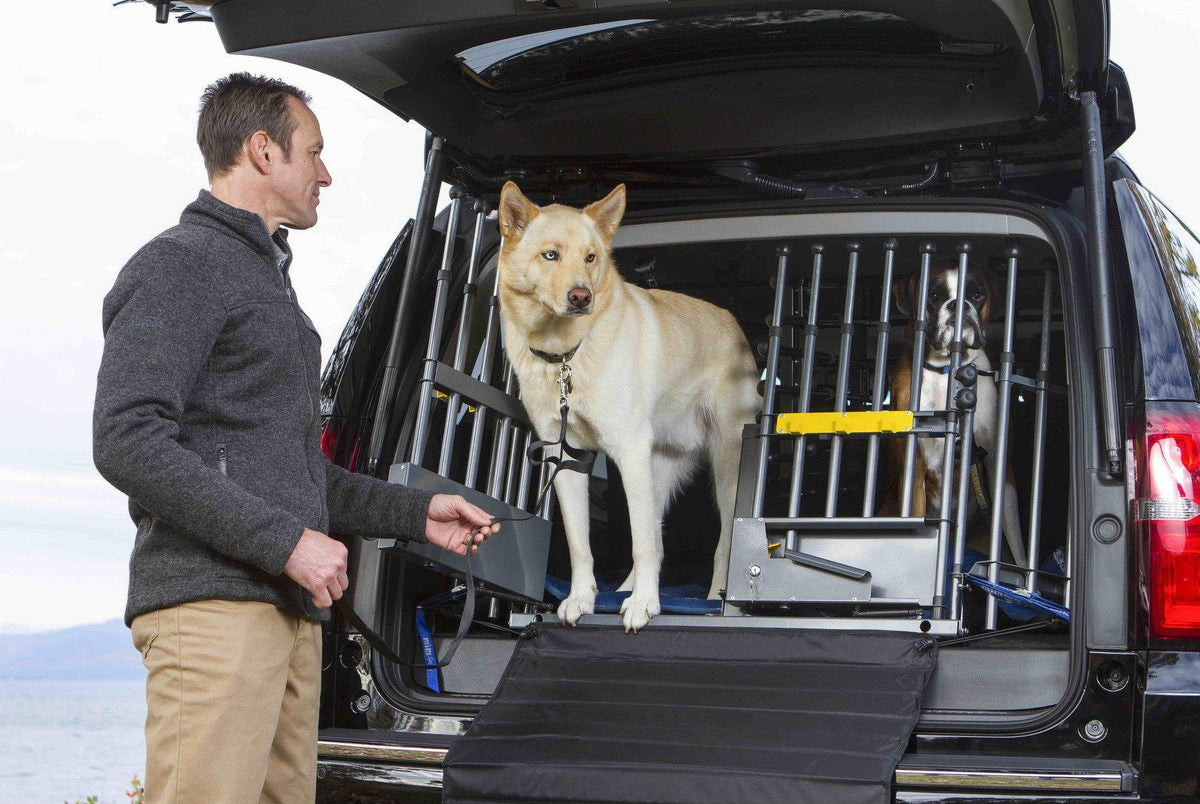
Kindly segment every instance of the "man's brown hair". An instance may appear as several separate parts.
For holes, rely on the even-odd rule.
[[[197,131],[197,139],[210,180],[228,172],[239,160],[244,142],[256,131],[262,130],[282,148],[285,158],[290,158],[291,137],[297,126],[286,99],[291,96],[307,105],[312,100],[307,93],[278,79],[238,72],[217,80],[206,88],[202,96]]]

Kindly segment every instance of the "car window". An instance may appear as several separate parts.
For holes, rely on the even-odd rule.
[[[1154,245],[1180,333],[1183,348],[1187,358],[1196,392],[1200,395],[1200,242],[1188,227],[1164,204],[1145,188],[1130,182],[1130,186]]]

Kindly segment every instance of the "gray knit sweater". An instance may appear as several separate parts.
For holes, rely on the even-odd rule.
[[[203,190],[175,226],[149,242],[124,266],[103,305],[104,351],[99,372],[93,426],[95,463],[102,476],[130,497],[129,510],[138,530],[131,559],[126,624],[139,614],[189,601],[209,599],[265,601],[315,621],[329,617],[312,603],[308,592],[281,573],[305,526],[325,532],[422,540],[430,494],[345,471],[329,462],[320,450],[319,335],[298,305],[286,272],[291,260],[283,229],[272,239],[258,214],[228,206]]]

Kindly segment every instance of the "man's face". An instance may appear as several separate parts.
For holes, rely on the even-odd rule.
[[[269,178],[275,215],[282,225],[295,229],[308,229],[316,224],[320,188],[330,186],[332,179],[321,158],[323,139],[317,118],[303,103],[289,96],[288,102],[297,125],[292,135],[290,157],[284,158]]]

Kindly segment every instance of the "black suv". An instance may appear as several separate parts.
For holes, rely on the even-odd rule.
[[[1112,153],[1135,129],[1128,83],[1107,55],[1109,16],[1105,0],[843,0],[750,4],[704,0],[465,0],[455,3],[366,3],[343,0],[227,0],[187,15],[211,14],[227,51],[291,61],[339,78],[429,131],[418,217],[402,229],[355,309],[324,374],[325,450],[332,460],[357,472],[466,493],[497,512],[536,513],[479,554],[474,625],[441,672],[392,663],[340,618],[326,632],[319,789],[328,800],[436,798],[446,752],[493,694],[523,629],[550,620],[556,577],[570,577],[553,499],[536,499],[545,471],[525,455],[533,434],[503,354],[494,290],[499,239],[494,212],[501,186],[513,180],[536,202],[589,203],[624,182],[630,205],[613,250],[627,281],[692,294],[734,311],[761,361],[763,417],[746,431],[733,552],[724,600],[706,605],[685,593],[649,626],[911,631],[943,641],[918,722],[892,781],[897,800],[1193,800],[1200,795],[1200,319],[1200,242]],[[990,279],[994,290],[988,342],[1000,404],[997,457],[1015,479],[1026,556],[1014,555],[999,538],[1002,478],[990,477],[971,447],[970,401],[954,395],[944,411],[917,411],[910,431],[813,429],[781,437],[786,416],[886,410],[909,319],[921,324],[925,310],[897,311],[891,287],[944,258]],[[364,620],[414,665],[439,658],[461,620],[465,565],[383,541],[351,541],[353,605]],[[882,440],[918,436],[952,443],[953,488],[923,521],[880,514],[879,502],[904,481],[905,469],[879,461]],[[706,584],[718,522],[703,475],[676,500],[665,524],[664,587]],[[598,574],[620,580],[630,538],[618,470],[600,458],[591,472],[592,542]],[[435,210],[442,182],[454,187],[451,207]],[[595,614],[583,622],[615,628],[613,614]],[[951,388],[981,381],[956,369]]]

